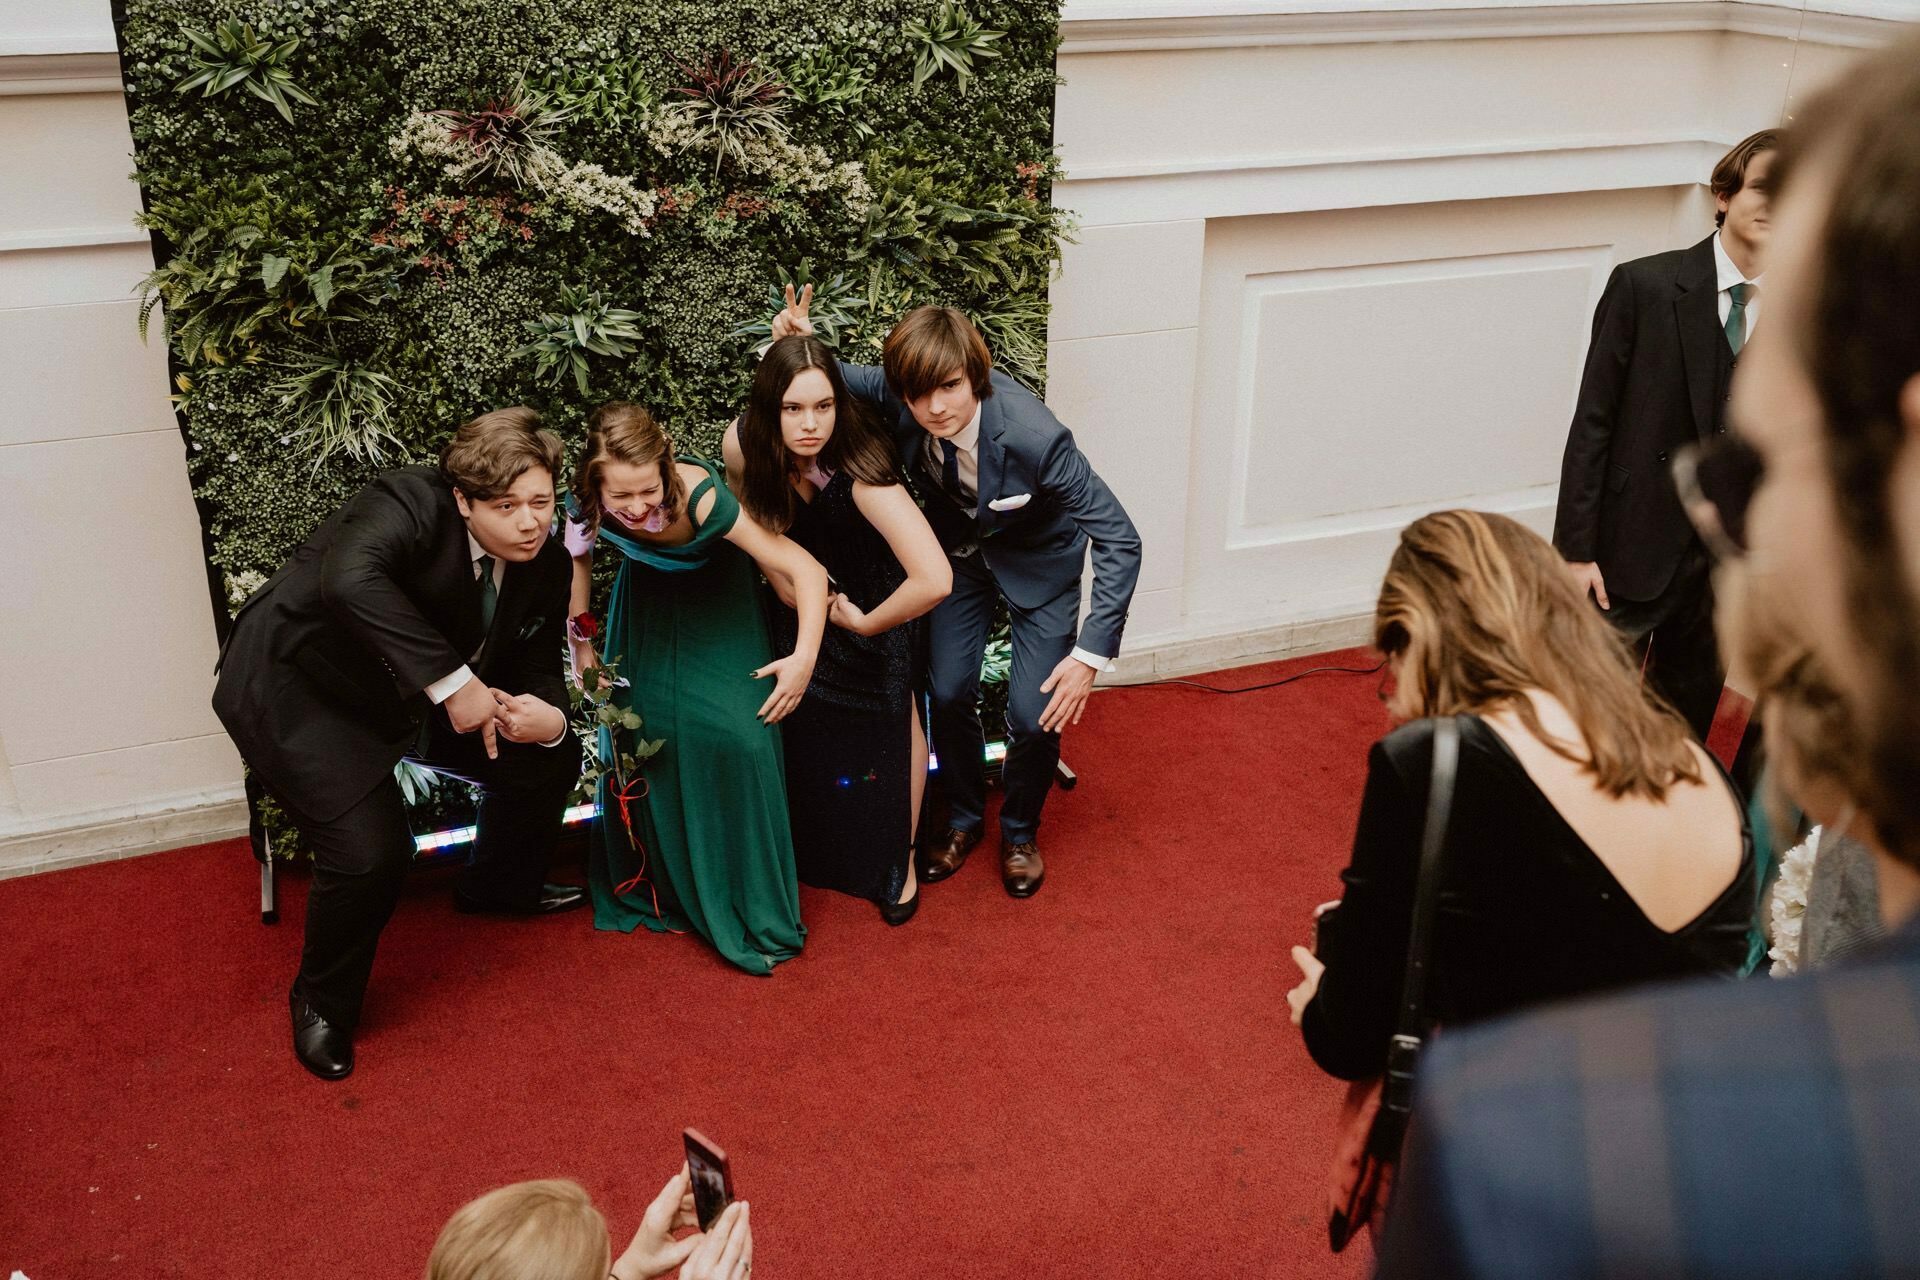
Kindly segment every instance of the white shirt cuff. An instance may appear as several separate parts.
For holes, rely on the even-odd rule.
[[[567,736],[571,729],[571,724],[563,719],[563,725],[561,731],[549,741],[539,743],[540,747],[549,748],[559,745]]]
[[[1109,672],[1115,670],[1115,664],[1110,658],[1094,654],[1077,646],[1071,650],[1070,657],[1092,668],[1097,672]]]
[[[436,706],[443,703],[463,686],[469,680],[473,678],[473,673],[468,665],[463,664],[450,674],[428,685],[425,691],[431,702]]]

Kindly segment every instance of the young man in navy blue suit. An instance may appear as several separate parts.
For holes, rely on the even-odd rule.
[[[1779,207],[1769,260],[1769,321],[1742,362],[1731,408],[1738,432],[1697,462],[1703,526],[1731,551],[1743,544],[1751,588],[1785,595],[1822,664],[1838,681],[1868,745],[1847,783],[1885,852],[1875,854],[1881,913],[1891,935],[1879,949],[1791,979],[1684,985],[1442,1034],[1422,1067],[1412,1138],[1381,1256],[1381,1277],[1689,1276],[1697,1280],[1920,1275],[1920,747],[1920,312],[1920,38],[1908,38],[1857,66],[1800,114],[1775,163]]]
[[[978,713],[980,673],[996,600],[1005,600],[1010,614],[1012,655],[1000,825],[1003,886],[1015,898],[1031,897],[1042,885],[1046,867],[1036,840],[1042,809],[1060,757],[1060,731],[1080,719],[1097,674],[1116,657],[1140,565],[1141,541],[1125,510],[1075,445],[1072,435],[1037,397],[993,367],[987,347],[970,321],[954,308],[921,307],[904,316],[883,345],[883,368],[842,364],[850,391],[880,406],[893,428],[903,467],[923,498],[925,514],[953,564],[953,592],[929,614],[932,741],[951,808],[947,828],[923,853],[919,874],[929,884],[954,875],[984,836],[985,798],[984,736]],[[774,320],[774,337],[809,332],[810,286]],[[1080,621],[1081,581],[1089,546],[1094,568],[1090,609]]]

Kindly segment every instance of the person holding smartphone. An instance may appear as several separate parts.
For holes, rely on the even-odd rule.
[[[745,1280],[752,1268],[753,1246],[748,1203],[730,1203],[706,1230],[675,1238],[677,1233],[697,1226],[689,1169],[683,1166],[650,1203],[632,1240],[617,1259],[612,1258],[605,1220],[576,1181],[556,1179],[526,1181],[498,1188],[460,1207],[443,1227],[428,1261],[425,1280],[491,1280],[495,1277],[542,1276],[562,1280],[656,1280],[678,1271],[680,1280]]]

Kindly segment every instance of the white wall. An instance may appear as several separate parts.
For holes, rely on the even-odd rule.
[[[208,707],[215,649],[212,616],[180,434],[170,411],[164,346],[139,341],[133,288],[152,263],[146,235],[131,224],[140,200],[130,177],[132,150],[106,0],[37,0],[0,5],[0,360],[8,398],[0,418],[0,540],[12,550],[0,560],[0,596],[6,611],[0,634],[0,875],[229,834],[244,828],[237,756]]]
[[[1426,511],[1456,504],[1502,510],[1547,531],[1593,305],[1614,262],[1693,242],[1713,229],[1704,180],[1727,146],[1772,123],[1920,9],[1915,0],[1813,5],[1653,0],[1622,4],[1428,0],[1067,0],[1056,130],[1067,172],[1054,197],[1083,220],[1053,293],[1049,399],[1136,517],[1148,549],[1121,670],[1133,676],[1366,639],[1373,596],[1399,527]]]
[[[1134,674],[1357,639],[1395,529],[1436,505],[1473,502],[1546,524],[1591,304],[1613,261],[1692,241],[1711,224],[1700,183],[1726,144],[1789,113],[1804,93],[1920,11],[1920,0],[1814,0],[1807,8],[1742,0],[1532,0],[1067,0],[1056,128],[1068,171],[1055,196],[1083,220],[1054,291],[1050,399],[1134,513],[1148,549],[1122,665]],[[168,407],[164,351],[136,338],[132,288],[151,264],[138,210],[107,0],[0,0],[0,368],[10,397],[0,427],[0,601],[0,876],[240,832],[239,763],[208,708],[215,634],[180,441]]]

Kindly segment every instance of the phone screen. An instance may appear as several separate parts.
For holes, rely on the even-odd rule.
[[[723,1150],[695,1130],[688,1127],[683,1133],[683,1137],[699,1228],[706,1231],[734,1197],[728,1160]]]

